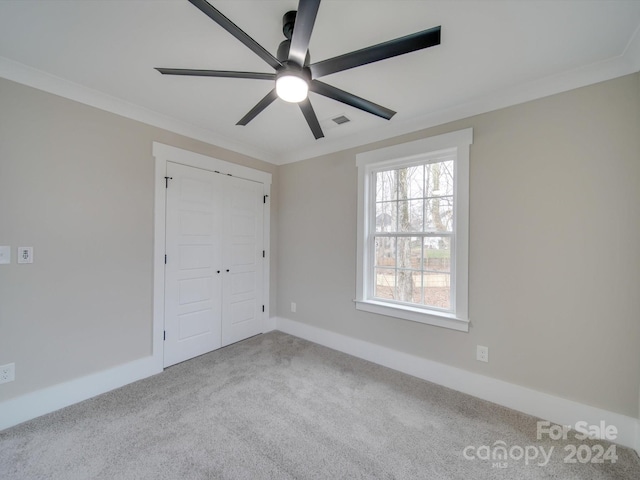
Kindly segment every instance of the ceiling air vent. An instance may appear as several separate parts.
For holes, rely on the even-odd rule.
[[[334,122],[338,125],[339,125],[350,122],[350,119],[343,115],[340,115],[340,116],[330,119]]]

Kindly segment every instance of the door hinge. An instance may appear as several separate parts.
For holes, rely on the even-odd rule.
[[[262,312],[265,312],[265,307],[266,306],[262,305]]]
[[[164,258],[164,263],[167,264],[167,256],[165,253]]]
[[[262,257],[265,258],[266,257],[266,253],[264,249],[262,252]]]
[[[166,176],[164,177],[165,179],[165,188],[168,188],[168,184],[169,180],[173,179],[173,177]]]
[[[264,195],[263,198],[263,203],[266,204],[266,200],[269,195]]]
[[[166,340],[166,331],[164,331],[163,334],[163,340],[167,341]]]

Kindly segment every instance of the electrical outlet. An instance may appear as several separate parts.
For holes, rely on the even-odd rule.
[[[11,382],[15,380],[15,363],[11,363],[1,366],[0,367],[0,384],[5,383]]]
[[[485,346],[477,345],[477,359],[478,361],[487,362],[489,361],[489,348]]]
[[[295,313],[297,309],[297,307],[296,303],[292,302],[291,303],[291,312]]]

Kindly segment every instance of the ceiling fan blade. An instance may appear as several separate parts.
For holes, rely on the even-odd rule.
[[[274,88],[247,113],[236,125],[240,125],[245,126],[254,118],[273,102],[277,98],[277,94],[275,88]]]
[[[299,103],[300,108],[314,136],[316,140],[325,137],[319,123],[317,117],[311,104],[308,98],[303,101]]]
[[[275,80],[275,74],[271,73],[246,72],[234,71],[209,70],[189,69],[163,68],[155,68],[161,73],[167,75],[201,76],[210,77],[242,78],[247,79],[252,79]]]
[[[439,26],[402,37],[339,56],[312,64],[310,67],[313,78],[317,78],[327,75],[370,63],[401,55],[440,44],[441,34],[441,27]]]
[[[226,30],[270,65],[274,69],[282,68],[282,63],[247,34],[230,20],[205,0],[188,0],[195,6]]]
[[[304,64],[308,49],[311,35],[320,3],[320,0],[300,0],[296,16],[290,47],[288,60],[293,62],[302,67]]]
[[[310,90],[324,96],[354,107],[364,111],[383,118],[389,121],[396,113],[396,112],[387,108],[332,86],[317,80],[312,80],[310,87]]]

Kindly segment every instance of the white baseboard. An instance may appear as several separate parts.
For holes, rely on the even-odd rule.
[[[450,366],[284,318],[270,317],[265,326],[265,331],[278,330],[313,342],[458,391],[562,425],[574,425],[579,421],[585,421],[590,425],[598,425],[602,421],[617,428],[618,436],[615,443],[635,449],[640,455],[640,427],[638,419],[571,401],[534,390]],[[24,395],[0,403],[0,430],[7,428],[159,373],[163,371],[161,359],[149,357]]]
[[[162,357],[148,357],[100,372],[49,387],[5,401],[0,403],[0,431],[7,428],[107,392],[134,382],[162,372],[163,368]],[[264,332],[275,330],[277,325],[276,317],[269,317],[264,324]]]
[[[7,428],[37,417],[115,389],[161,372],[163,371],[161,358],[148,357],[100,372],[59,384],[11,399],[0,403],[0,430]]]
[[[277,329],[277,321],[276,317],[269,317],[269,318],[265,320],[264,327],[264,333],[266,333]]]
[[[574,426],[578,421],[584,421],[591,425],[599,425],[602,421],[617,428],[618,435],[614,442],[640,451],[640,431],[638,419],[586,405],[492,378],[405,353],[285,318],[276,318],[277,330],[278,330],[310,341],[434,383],[552,422],[557,424]]]

